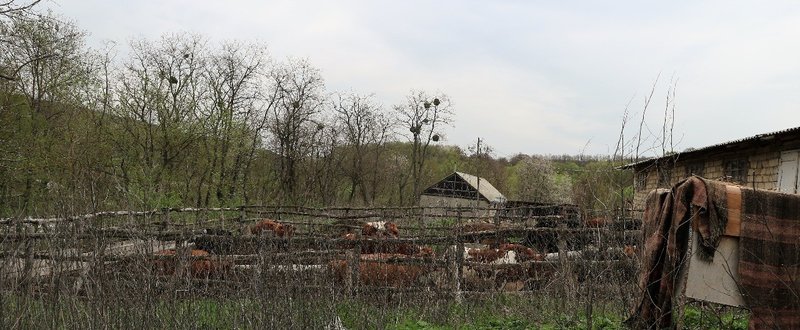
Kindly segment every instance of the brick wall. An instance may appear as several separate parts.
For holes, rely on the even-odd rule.
[[[707,155],[701,155],[687,159],[670,160],[659,166],[653,165],[636,170],[646,173],[646,181],[638,180],[634,200],[634,209],[643,209],[645,196],[652,190],[658,188],[669,188],[687,177],[687,167],[691,164],[703,163],[703,177],[710,179],[731,181],[758,189],[769,190],[777,190],[778,172],[781,150],[790,150],[779,146],[761,147],[725,152],[718,152]],[[740,159],[747,159],[747,178],[743,183],[734,181],[725,177],[725,163]],[[662,176],[659,171],[670,173],[669,180],[659,180]],[[641,175],[637,171],[635,175]],[[645,183],[642,188],[641,182]]]

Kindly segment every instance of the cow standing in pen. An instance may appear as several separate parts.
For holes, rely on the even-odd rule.
[[[214,260],[207,251],[196,249],[189,250],[189,265],[188,269],[190,277],[199,278],[221,278],[228,274],[232,268],[232,263],[224,260]],[[172,276],[176,275],[178,267],[178,258],[176,249],[169,249],[159,251],[154,253],[155,258],[152,262],[153,269],[156,274],[164,276]]]
[[[391,241],[400,237],[398,226],[392,222],[381,221],[364,223],[361,227],[361,238],[365,240],[360,242],[361,246],[359,258],[359,279],[361,283],[372,286],[407,287],[419,283],[422,276],[430,271],[428,265],[420,264],[394,263],[409,260],[428,260],[433,259],[435,255],[433,249],[406,242]],[[341,282],[347,277],[348,260],[335,260],[328,263],[328,268],[334,279]],[[355,233],[349,232],[341,236],[346,240],[354,241],[358,238]]]
[[[285,238],[291,238],[294,234],[295,229],[293,225],[289,224],[283,224],[274,220],[268,219],[264,219],[254,225],[250,230],[251,234],[258,236],[264,233],[270,232],[273,233],[274,237]]]
[[[465,284],[468,289],[478,290],[500,288],[507,291],[519,291],[525,286],[524,282],[531,276],[531,267],[521,264],[530,261],[544,261],[544,256],[532,249],[523,245],[514,243],[502,243],[497,248],[487,247],[478,248],[470,247],[465,247],[465,261],[490,265],[503,266],[497,269],[480,266],[467,267],[464,271]]]

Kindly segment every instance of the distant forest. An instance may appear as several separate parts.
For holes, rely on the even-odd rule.
[[[86,47],[86,33],[74,23],[51,13],[34,13],[28,7],[15,11],[0,11],[0,216],[75,214],[102,210],[145,209],[173,206],[221,206],[281,204],[316,206],[363,206],[414,205],[421,190],[455,170],[485,177],[510,199],[557,203],[576,203],[588,210],[616,207],[632,194],[630,173],[613,169],[620,164],[603,155],[518,155],[508,158],[494,156],[490,146],[477,149],[448,145],[442,129],[451,126],[457,109],[445,93],[410,89],[403,103],[386,105],[367,91],[333,91],[326,89],[324,77],[308,58],[273,58],[262,43],[234,41],[211,43],[202,36],[190,34],[167,34],[156,40],[132,39],[124,55],[116,54],[114,44],[100,50]]]

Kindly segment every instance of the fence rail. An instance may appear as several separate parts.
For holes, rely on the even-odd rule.
[[[427,206],[391,207],[333,207],[321,208],[298,206],[275,206],[247,205],[235,207],[201,208],[187,207],[181,208],[175,207],[136,211],[127,210],[117,211],[104,211],[80,215],[62,216],[33,217],[29,216],[0,218],[0,224],[13,224],[22,223],[39,224],[82,221],[105,217],[147,217],[162,216],[172,213],[244,212],[253,214],[268,215],[288,215],[322,217],[333,219],[357,219],[391,217],[411,217],[450,218],[460,213],[464,218],[476,218],[499,217],[509,219],[524,219],[538,216],[534,214],[525,214],[524,210],[536,213],[543,211],[558,212],[549,216],[558,215],[565,217],[577,214],[577,207],[573,205],[566,205],[567,209],[553,209],[553,206],[534,206],[499,208]],[[627,210],[623,213],[631,214],[643,210]],[[476,214],[471,217],[467,214]]]

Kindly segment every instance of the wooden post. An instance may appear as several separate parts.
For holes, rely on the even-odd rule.
[[[256,266],[253,272],[253,276],[254,286],[256,289],[256,293],[261,297],[266,297],[265,292],[264,294],[265,289],[267,269],[267,262],[266,257],[267,253],[264,240],[263,239],[264,235],[263,233],[256,238],[257,250],[257,257],[258,255]]]
[[[352,256],[353,252],[352,250],[348,250],[345,254],[345,272],[343,276],[345,284],[345,294],[350,296],[353,291],[353,278],[352,273],[353,261],[354,257]]]
[[[33,240],[29,239],[25,239],[25,256],[23,272],[23,287],[25,292],[30,293],[32,292],[33,285],[32,284],[34,276],[34,258]],[[25,234],[29,233],[28,229],[23,229]]]
[[[162,220],[162,226],[165,231],[168,227],[170,223],[170,209],[168,208],[162,208],[163,215]]]
[[[571,281],[574,275],[572,267],[569,266],[567,249],[566,236],[564,229],[566,228],[566,224],[562,222],[557,225],[560,230],[555,232],[558,235],[557,242],[559,263],[557,272],[561,274],[562,284],[563,296],[561,300],[561,308],[566,308],[566,303],[571,299],[569,290],[567,288],[567,281]],[[577,315],[577,310],[575,312]]]
[[[87,292],[87,296],[91,296],[92,294],[89,290],[92,288],[88,285],[86,285],[87,281],[92,270],[99,265],[104,265],[104,260],[106,244],[104,239],[102,242],[96,237],[95,237],[93,246],[94,250],[93,258],[87,262],[85,262],[79,276],[76,280],[74,286],[74,294],[80,294],[84,288]]]
[[[567,250],[566,252],[567,247],[565,235],[563,230],[557,231],[558,237],[558,244],[557,242],[559,260],[562,268],[567,261]],[[566,227],[564,223],[561,223],[556,227],[560,229],[565,229]]]
[[[451,294],[454,300],[458,295],[459,288],[460,284],[458,272],[457,252],[458,246],[454,240],[453,242],[452,249],[448,248],[446,254],[447,266],[447,270],[449,275],[450,281],[450,288]]]
[[[424,232],[425,224],[424,220],[424,216],[425,212],[424,211],[424,207],[420,206],[414,209],[416,210],[415,213],[417,213],[418,220],[418,224],[420,232]]]
[[[491,205],[487,207],[487,212],[491,212],[494,211],[493,218],[495,226],[499,229],[500,223],[500,219],[499,204],[496,204],[494,208]]]
[[[238,218],[240,234],[247,234],[246,212],[246,210],[244,206],[240,206],[240,211],[239,218]]]
[[[461,212],[460,209],[457,214],[457,230],[454,242],[455,251],[452,251],[452,255],[450,257],[450,270],[452,278],[452,292],[455,302],[458,304],[462,303],[463,297],[461,290],[461,285],[463,278],[464,248],[464,244],[461,238],[463,228]]]
[[[347,291],[349,296],[354,296],[357,291],[357,287],[359,286],[360,277],[360,271],[359,267],[360,259],[361,245],[360,240],[353,249],[347,252],[347,269],[349,272],[346,278],[346,285]]]
[[[176,256],[177,262],[175,274],[178,279],[181,279],[188,275],[189,268],[188,264],[190,253],[189,248],[182,239],[176,239]]]

